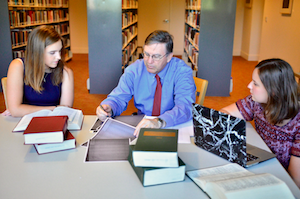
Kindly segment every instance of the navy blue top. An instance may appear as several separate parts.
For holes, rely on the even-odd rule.
[[[45,73],[44,80],[42,86],[45,89],[39,93],[32,88],[31,86],[27,85],[26,86],[24,82],[23,97],[23,103],[26,104],[40,106],[55,106],[60,104],[61,93],[61,89],[62,83],[61,83],[57,86],[53,84],[51,79],[52,73]],[[25,70],[25,64],[23,58],[22,60],[24,64],[24,72]]]

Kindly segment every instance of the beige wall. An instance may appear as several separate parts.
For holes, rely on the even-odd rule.
[[[146,38],[151,32],[157,29],[161,29],[169,31],[174,37],[174,46],[173,51],[175,55],[182,55],[183,53],[184,30],[185,12],[185,1],[181,0],[164,0],[164,3],[160,0],[154,0],[150,1],[146,0],[139,0],[138,15],[138,45],[143,46]],[[169,19],[170,23],[166,24],[162,22],[165,19]]]
[[[237,0],[237,6],[234,38],[233,55],[241,55],[250,60],[261,60],[274,57],[278,57],[286,60],[291,64],[295,72],[300,72],[300,35],[300,28],[299,24],[300,18],[300,0],[293,0],[293,7],[291,15],[281,15],[280,10],[282,0],[253,0],[253,4],[251,9],[244,8],[244,0]],[[86,0],[70,0],[70,14],[71,48],[73,53],[88,53],[87,19]],[[170,30],[177,40],[175,41],[174,52],[182,55],[183,43],[183,31],[184,17],[181,17],[182,7],[182,3],[186,1],[176,0],[170,0],[172,9],[171,16],[176,21],[175,25],[170,26]]]
[[[253,0],[252,7],[250,8],[244,6],[244,17],[242,38],[241,55],[244,58],[250,61],[254,61],[258,60],[259,54],[260,42],[261,38],[262,18],[263,12],[264,0]]]
[[[174,37],[174,50],[173,48],[174,55],[183,55],[184,49],[184,33],[185,13],[185,1],[183,0],[171,0],[170,3],[170,20],[174,21],[172,22],[174,23],[170,23],[170,32]]]
[[[293,0],[292,15],[284,15],[280,13],[282,0],[253,0],[253,4],[251,9],[245,8],[243,0],[237,0],[237,9],[236,16],[235,31],[233,55],[240,55],[248,60],[255,60],[259,61],[270,58],[274,58],[274,57],[283,59],[290,63],[295,72],[300,72],[300,55],[299,57],[300,49],[300,27],[299,23],[300,19],[300,0]],[[243,17],[243,23],[239,22]],[[240,1],[243,1],[241,6]]]
[[[70,24],[71,49],[73,53],[88,53],[88,40],[87,19],[86,0],[70,0],[69,4]],[[178,55],[183,54],[184,39],[184,15],[185,1],[179,0],[170,0],[170,6],[171,8],[170,17],[172,21],[176,21],[176,23],[171,23],[170,27],[170,31],[173,35],[176,40],[174,42],[174,53]],[[241,55],[242,33],[244,14],[244,0],[237,0],[237,11],[236,18],[234,44],[233,51],[233,55],[237,56]],[[143,37],[139,37],[139,45],[142,46],[145,38]],[[139,31],[143,31],[142,23],[139,20]],[[139,16],[140,20],[144,17]],[[140,12],[139,15],[143,13],[144,12]]]
[[[70,0],[69,3],[69,7],[70,27],[71,49],[72,53],[84,53],[84,54],[88,53],[88,41],[87,20],[87,7],[86,0]]]
[[[233,48],[233,56],[240,56],[241,54],[241,48],[242,42],[243,30],[244,12],[244,0],[237,0],[236,12],[235,23],[234,39]]]
[[[87,18],[87,11],[86,0],[70,0],[69,6],[70,18],[70,29],[71,45],[71,49],[73,53],[88,53],[88,41]],[[183,55],[184,27],[184,19],[185,1],[179,0],[170,0],[170,18],[171,24],[170,22],[169,30],[174,37],[174,54],[179,55]],[[142,46],[146,36],[143,37],[143,35],[147,35],[150,33],[139,32],[144,30],[142,25],[144,24],[147,25],[147,23],[143,23],[143,19],[146,17],[152,17],[150,16],[144,16],[142,11],[144,10],[140,11],[141,7],[139,7],[139,25],[138,29],[139,33],[142,37],[138,37],[139,41],[139,46]],[[142,5],[142,1],[147,1],[145,0],[140,0],[138,4]],[[161,0],[157,0],[158,4]],[[148,7],[143,9],[150,9]]]
[[[269,58],[277,57],[285,60],[290,63],[293,68],[295,72],[300,72],[300,14],[300,0],[294,0],[293,2],[292,15],[281,15],[280,11],[282,0],[265,0],[264,10],[262,31],[260,47],[260,54],[259,59],[261,60]]]

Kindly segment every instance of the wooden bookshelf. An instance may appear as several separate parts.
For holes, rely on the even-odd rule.
[[[184,32],[185,30],[184,41],[184,50],[192,67],[196,72],[196,76],[200,78],[205,79],[209,82],[206,94],[208,96],[230,96],[231,67],[232,63],[233,40],[236,8],[236,0],[229,0],[225,1],[215,0],[186,0]]]
[[[198,59],[199,53],[198,44],[199,40],[200,24],[201,1],[202,0],[192,0],[190,1],[186,1],[185,18],[185,26],[184,24],[185,29],[184,44],[185,44],[184,48],[184,52],[185,52],[188,58],[188,60],[192,65],[192,69],[196,71],[198,71]]]
[[[123,0],[122,3],[122,71],[131,63],[135,61],[138,57],[137,52],[137,46],[138,18],[138,1],[136,0]]]
[[[72,55],[70,43],[69,14],[68,0],[7,0],[8,8],[9,20],[11,36],[11,42],[13,58],[22,57],[24,56],[24,51],[27,44],[28,36],[32,30],[34,28],[41,25],[49,25],[53,26],[58,33],[63,37],[63,41],[65,45],[66,52],[65,59],[67,61],[71,59]]]
[[[108,94],[116,87],[125,68],[131,62],[137,59],[137,39],[138,17],[137,12],[138,4],[138,0],[118,0],[102,1],[101,4],[95,4],[93,0],[87,0],[88,31],[89,57],[89,92],[93,94]]]

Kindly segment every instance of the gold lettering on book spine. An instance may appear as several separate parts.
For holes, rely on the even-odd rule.
[[[154,136],[169,137],[175,137],[176,135],[176,133],[174,132],[167,132],[151,131],[145,131],[144,134],[144,136]]]

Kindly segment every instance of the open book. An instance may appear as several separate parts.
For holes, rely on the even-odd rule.
[[[21,132],[25,130],[33,117],[46,116],[52,116],[67,115],[68,117],[68,130],[80,130],[82,125],[83,119],[83,114],[81,110],[70,108],[62,106],[58,106],[60,107],[56,107],[53,111],[49,110],[42,110],[23,116],[22,118],[17,125],[13,130],[13,132]]]
[[[294,197],[287,185],[282,181],[276,177],[271,174],[266,173],[260,174],[255,174],[247,170],[239,165],[235,163],[227,164],[227,165],[204,169],[189,171],[185,173],[205,192],[213,199],[241,199],[239,198],[248,199],[270,199],[277,198],[294,199]]]

